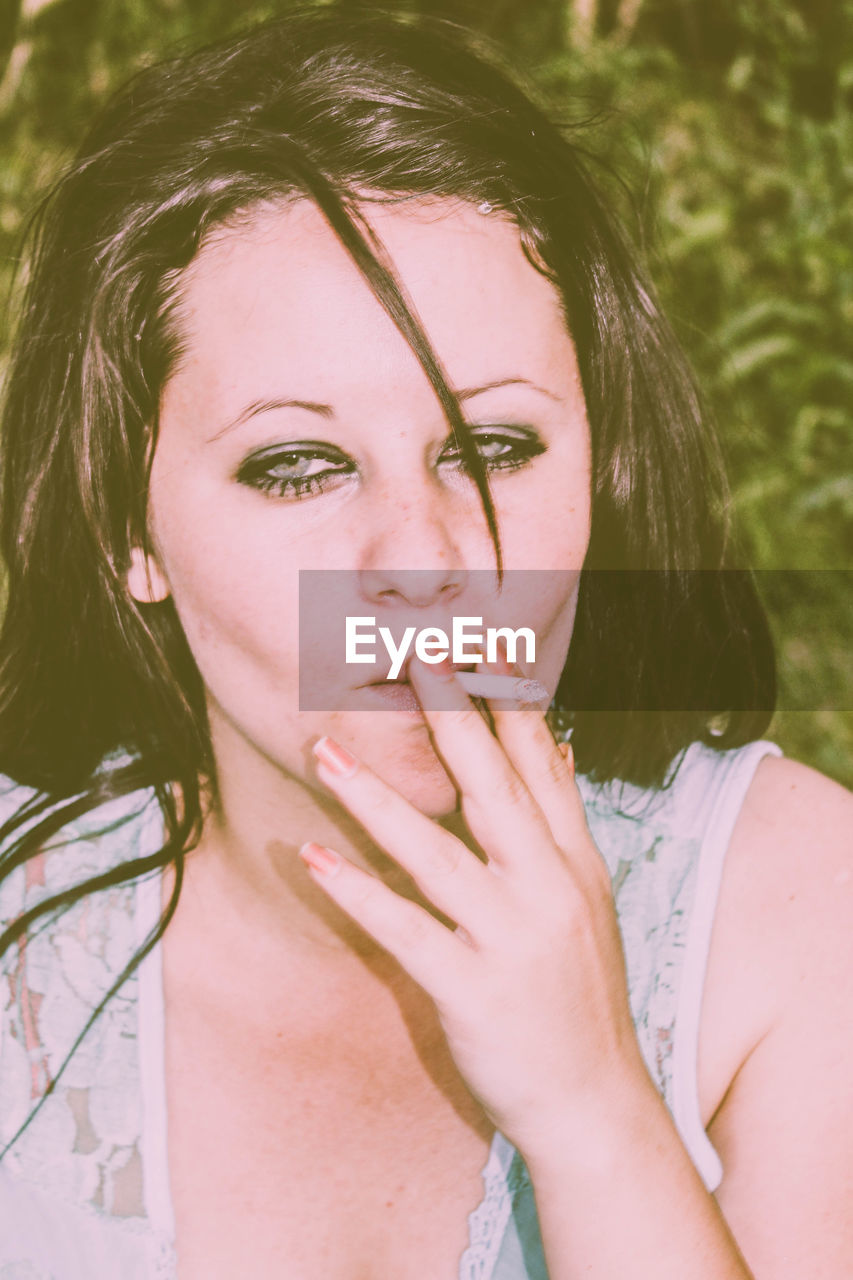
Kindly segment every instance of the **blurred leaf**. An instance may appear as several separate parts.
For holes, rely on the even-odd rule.
[[[802,515],[811,511],[825,511],[838,504],[847,516],[853,516],[853,474],[825,480],[820,484],[798,495],[795,505],[798,512]]]
[[[741,347],[735,347],[730,351],[723,370],[723,378],[729,382],[734,382],[752,375],[770,363],[794,356],[798,350],[798,345],[795,339],[786,335],[777,335],[756,340]]]
[[[0,0],[0,77],[4,70],[11,50],[14,46],[16,39],[21,10],[21,0]]]

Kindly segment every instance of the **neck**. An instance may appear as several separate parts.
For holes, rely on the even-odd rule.
[[[240,745],[217,755],[219,774],[216,802],[210,806],[199,845],[187,856],[185,881],[178,912],[184,923],[195,921],[234,957],[248,952],[257,964],[279,964],[303,953],[314,964],[327,961],[333,969],[352,960],[375,971],[398,968],[395,961],[312,880],[296,851],[309,839],[331,847],[357,865],[382,879],[392,890],[415,901],[452,927],[419,893],[412,881],[328,793]],[[459,812],[441,818],[441,825],[472,844]]]

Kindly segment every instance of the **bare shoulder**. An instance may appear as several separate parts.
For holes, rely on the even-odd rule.
[[[724,1177],[717,1197],[756,1275],[825,1277],[853,1273],[853,1216],[849,1208],[853,1182],[853,899],[853,794],[837,783],[795,760],[767,757],[760,763],[746,796],[728,851],[711,947],[700,1037],[700,1093],[705,1121],[723,1163]]]
[[[787,927],[801,917],[800,927],[818,927],[811,909],[821,899],[832,913],[848,911],[853,900],[853,793],[816,770],[794,760],[768,756],[759,763],[734,830],[726,862],[743,890],[752,886],[763,904],[762,918],[777,913]]]
[[[754,935],[758,964],[767,961],[761,950],[780,946],[782,952],[774,957],[784,973],[783,954],[789,958],[791,973],[841,955],[837,951],[853,938],[853,792],[798,761],[769,756],[761,760],[745,798],[728,851],[721,908],[737,926]],[[808,955],[797,955],[798,948],[807,949]]]
[[[853,793],[837,782],[805,764],[787,758],[767,755],[760,761],[744,802],[742,817],[744,825],[758,824],[767,836],[771,828],[791,832],[792,826],[801,834],[814,830],[815,824],[821,825],[828,837],[835,831],[839,839],[846,836],[848,852],[853,834],[849,825],[853,814]],[[757,826],[754,835],[760,836]]]
[[[727,854],[712,939],[703,1009],[704,1052],[701,1061],[713,1076],[713,1085],[706,1077],[704,1092],[710,1115],[742,1061],[800,997],[807,974],[811,984],[833,977],[838,985],[839,970],[847,966],[853,996],[853,793],[808,766],[786,758],[767,756],[759,763],[736,822]]]

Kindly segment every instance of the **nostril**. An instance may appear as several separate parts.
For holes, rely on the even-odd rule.
[[[366,599],[378,602],[393,603],[404,602],[413,607],[422,608],[441,602],[443,607],[463,591],[467,577],[466,571],[448,568],[428,569],[407,568],[389,569],[365,569],[361,573],[360,579],[361,593]]]

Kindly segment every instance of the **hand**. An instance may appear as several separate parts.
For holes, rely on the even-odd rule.
[[[425,709],[437,702],[435,683],[442,680],[441,711],[424,710],[435,748],[460,792],[463,817],[486,862],[328,738],[315,744],[319,776],[380,846],[411,875],[425,898],[459,927],[449,929],[421,906],[396,894],[381,880],[333,852],[309,843],[299,851],[317,883],[388,952],[434,1001],[455,1062],[467,1084],[500,1131],[523,1152],[547,1141],[558,1120],[562,1131],[572,1131],[568,1119],[607,1114],[608,1100],[639,1072],[648,1086],[630,1014],[622,948],[607,869],[588,829],[569,751],[562,754],[539,707],[502,709],[500,703],[489,703],[495,735],[454,677],[450,666],[430,667],[413,660],[408,674]]]

